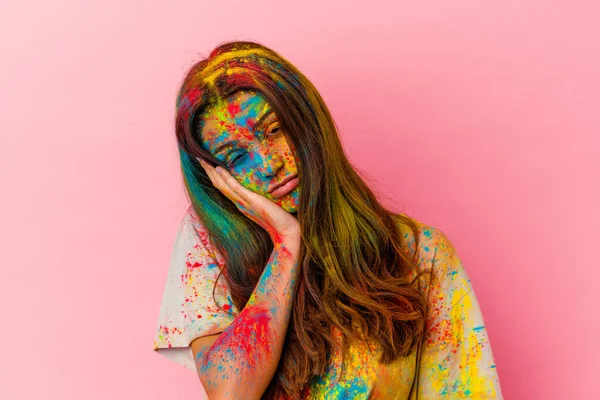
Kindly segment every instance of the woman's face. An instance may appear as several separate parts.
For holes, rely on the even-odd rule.
[[[270,199],[289,212],[297,212],[300,187],[294,148],[288,143],[275,113],[261,94],[253,91],[238,91],[228,98],[208,108],[200,117],[201,138],[202,146],[218,159],[226,164],[231,175],[246,188]],[[271,192],[272,187],[291,177],[295,179],[285,189]]]

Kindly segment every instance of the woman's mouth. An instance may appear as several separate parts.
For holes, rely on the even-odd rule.
[[[281,197],[294,189],[295,189],[299,182],[299,180],[297,176],[292,179],[288,181],[284,184],[283,185],[278,187],[272,191],[270,193],[273,198],[277,198]]]

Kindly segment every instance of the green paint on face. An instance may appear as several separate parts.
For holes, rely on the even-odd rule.
[[[275,113],[262,95],[253,91],[238,91],[227,99],[221,99],[214,105],[208,108],[201,117],[201,139],[203,147],[221,161],[228,165],[229,172],[247,189],[262,195],[272,200],[289,212],[297,212],[300,184],[293,190],[278,198],[273,197],[268,191],[272,186],[290,176],[298,175],[296,157],[285,136]]]

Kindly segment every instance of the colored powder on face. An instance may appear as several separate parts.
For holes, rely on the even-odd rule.
[[[230,173],[246,188],[254,192],[270,197],[267,191],[274,181],[281,180],[286,175],[297,175],[298,171],[292,149],[284,136],[276,134],[266,137],[267,133],[266,127],[270,126],[278,120],[272,117],[266,118],[270,123],[265,123],[265,129],[254,131],[256,122],[269,112],[270,106],[264,97],[257,93],[243,91],[228,99],[221,99],[214,105],[205,111],[202,117],[203,126],[201,135],[204,147],[214,152],[224,143],[233,141],[234,146],[214,156],[228,165]],[[295,211],[297,207],[300,184],[289,195],[278,199],[271,199],[289,211]],[[276,173],[280,178],[275,177]]]

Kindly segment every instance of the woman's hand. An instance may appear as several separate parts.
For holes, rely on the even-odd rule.
[[[243,186],[227,171],[221,167],[216,168],[211,166],[202,160],[198,159],[211,180],[212,184],[234,203],[241,212],[268,232],[274,242],[280,242],[286,239],[296,239],[300,238],[300,226],[296,218],[274,202],[266,197],[247,189]]]

